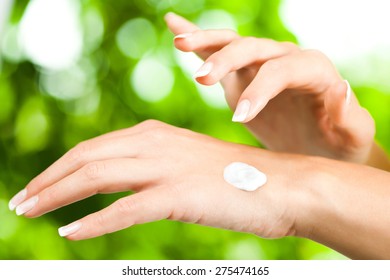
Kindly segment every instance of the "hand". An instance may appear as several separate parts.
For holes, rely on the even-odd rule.
[[[310,50],[302,50],[295,44],[251,37],[242,37],[230,30],[202,30],[182,17],[169,13],[165,18],[170,29],[176,36],[174,42],[177,49],[188,52],[195,52],[206,61],[195,75],[197,82],[206,85],[211,85],[220,81],[225,90],[226,99],[230,107],[235,110],[233,120],[244,122],[253,133],[265,146],[271,150],[321,156],[360,163],[367,163],[374,141],[375,127],[370,114],[360,106],[357,99],[327,57],[318,51]]]
[[[301,192],[295,192],[297,186],[304,185],[292,171],[302,174],[303,170],[308,173],[312,165],[296,160],[295,156],[282,155],[247,146],[229,143],[183,129],[174,127],[155,121],[148,121],[134,127],[114,132],[83,142],[71,150],[41,174],[32,180],[21,193],[11,200],[10,207],[15,208],[18,215],[23,214],[27,217],[35,217],[69,204],[99,193],[121,192],[130,190],[137,193],[118,200],[109,207],[85,217],[67,227],[61,229],[60,233],[70,239],[77,240],[95,237],[134,225],[164,219],[170,219],[253,233],[265,237],[281,237],[294,233],[295,207],[292,199]],[[224,181],[223,176],[224,168],[233,161],[241,161],[257,167],[268,175],[268,184],[253,192],[248,192],[237,189]]]
[[[367,167],[318,157],[298,156],[271,152],[252,147],[225,142],[186,130],[173,127],[154,121],[148,121],[132,128],[116,131],[79,144],[32,181],[10,203],[11,208],[16,207],[17,214],[23,214],[28,217],[36,217],[63,206],[98,193],[106,193],[132,190],[137,193],[118,200],[106,208],[60,229],[60,234],[72,240],[86,239],[112,232],[134,225],[164,219],[170,219],[253,233],[262,237],[275,238],[292,235],[308,238],[326,245],[352,258],[389,258],[390,249],[388,203],[390,196],[388,185],[390,173]],[[226,183],[223,178],[223,169],[233,161],[245,162],[268,174],[267,184],[252,192],[242,191]]]

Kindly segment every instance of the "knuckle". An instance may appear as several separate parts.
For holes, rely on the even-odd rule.
[[[232,29],[226,28],[228,29],[222,29],[222,30],[224,33],[225,37],[232,38],[230,39],[238,38],[239,36],[236,31],[235,31]]]
[[[97,229],[99,229],[100,233],[101,231],[103,235],[104,234],[107,232],[104,229],[106,228],[107,224],[104,214],[101,212],[96,212],[95,215],[94,222]]]
[[[38,175],[30,181],[26,187],[27,193],[34,193],[40,189],[41,189],[41,187],[45,185],[47,181],[46,177],[41,175]]]
[[[89,152],[90,152],[91,148],[89,143],[87,142],[81,142],[74,147],[68,152],[67,156],[71,162],[81,163],[85,161]]]
[[[145,135],[147,140],[158,143],[161,143],[161,140],[165,139],[170,133],[170,128],[168,125],[162,124],[164,125],[159,125],[151,127],[151,128],[144,131]]]
[[[120,215],[125,216],[129,215],[129,214],[133,213],[136,207],[134,200],[129,197],[125,198],[123,198],[117,201],[116,203],[116,207]]]
[[[168,127],[162,126],[161,127],[157,127],[153,129],[153,135],[160,136],[164,136],[167,132],[168,131]]]
[[[322,52],[318,50],[314,49],[304,50],[304,55],[306,55],[313,66],[312,65],[312,70],[320,75],[324,76],[324,80],[331,79],[332,76],[334,76],[335,70],[333,64],[329,58]]]
[[[249,49],[256,48],[259,38],[258,38],[251,36],[248,36],[244,37],[240,37],[233,41],[231,45],[234,47],[242,47],[246,49]]]
[[[310,56],[316,59],[318,59],[322,61],[328,61],[328,59],[326,55],[322,52],[318,50],[314,49],[309,49],[304,51],[305,54]]]
[[[46,200],[51,202],[52,203],[56,202],[57,200],[58,202],[59,197],[61,197],[61,195],[59,195],[59,194],[55,189],[51,188],[47,190],[44,194],[44,195],[46,198]]]
[[[280,60],[276,60],[272,59],[264,63],[262,67],[261,66],[262,71],[269,72],[278,72],[282,70],[283,70],[283,66]]]
[[[304,52],[311,55],[318,56],[322,55],[324,54],[320,51],[316,49],[307,49],[305,50],[304,51]]]
[[[145,121],[144,121],[138,124],[137,126],[138,126],[143,130],[147,131],[155,129],[163,126],[165,124],[161,122],[156,120],[150,119]]]
[[[281,42],[281,45],[291,52],[300,51],[299,45],[298,47],[295,43],[294,43],[287,41],[283,42]]]
[[[89,163],[83,167],[83,173],[86,179],[89,180],[96,180],[100,178],[105,175],[104,174],[106,169],[106,167],[105,163],[99,162],[93,162]]]
[[[259,39],[253,36],[246,36],[248,37],[239,38],[241,39],[237,40],[238,42],[243,44],[245,45],[249,45],[256,44],[258,40]]]

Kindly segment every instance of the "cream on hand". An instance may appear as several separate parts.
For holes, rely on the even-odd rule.
[[[234,162],[225,167],[224,172],[224,178],[226,182],[230,184],[239,189],[247,191],[254,191],[265,184],[267,181],[266,175],[254,167],[245,163],[239,162]]]

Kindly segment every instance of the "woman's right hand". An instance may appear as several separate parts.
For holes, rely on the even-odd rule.
[[[205,62],[195,75],[197,82],[206,85],[211,85],[219,82],[223,85],[228,104],[235,112],[233,120],[245,123],[257,138],[270,150],[322,156],[359,163],[367,163],[374,143],[375,126],[372,118],[368,112],[360,106],[348,84],[344,81],[328,58],[320,52],[312,50],[301,50],[296,44],[251,37],[242,37],[230,30],[202,30],[192,23],[177,15],[170,13],[165,17],[169,28],[176,36],[174,42],[179,50],[197,53]]]

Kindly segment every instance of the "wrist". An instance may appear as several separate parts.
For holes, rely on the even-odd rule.
[[[325,158],[315,157],[306,157],[302,159],[302,165],[300,173],[302,175],[298,186],[299,190],[295,192],[292,201],[292,208],[296,214],[293,229],[294,236],[302,237],[314,240],[317,240],[319,221],[332,215],[331,211],[337,208],[330,206],[335,203],[328,194],[330,186],[339,186],[340,184],[339,179],[334,172],[336,162]]]
[[[264,235],[264,229],[257,230],[254,232],[262,237],[274,238],[287,236],[310,237],[314,229],[315,221],[323,212],[326,207],[322,207],[325,201],[321,197],[325,188],[329,184],[332,179],[330,175],[332,173],[328,169],[333,168],[330,166],[329,160],[318,157],[286,154],[278,154],[278,160],[275,162],[268,160],[269,173],[274,175],[268,179],[270,184],[272,179],[272,191],[262,193],[263,200],[272,210],[268,213],[271,217],[272,222],[270,228],[273,230]],[[277,174],[274,170],[278,170]]]
[[[322,158],[308,159],[312,167],[308,169],[306,180],[303,181],[304,187],[301,191],[296,219],[295,228],[295,235],[313,240],[342,253],[351,258],[389,258],[388,248],[390,248],[388,224],[388,207],[389,193],[388,188],[389,174],[383,171],[358,164],[348,163]],[[372,236],[377,237],[372,240]],[[375,241],[382,240],[382,242]]]

